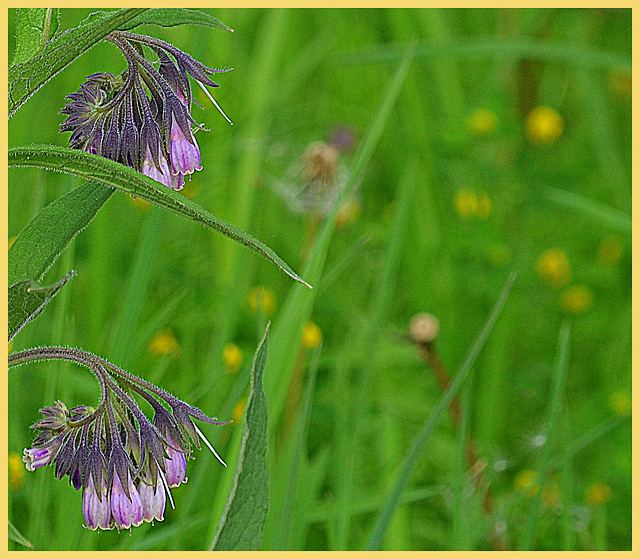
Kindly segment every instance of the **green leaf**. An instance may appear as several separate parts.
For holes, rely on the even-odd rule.
[[[146,25],[150,24],[165,27],[169,27],[187,24],[200,25],[212,28],[228,31],[234,31],[216,18],[206,13],[196,10],[180,8],[152,8],[119,27],[118,30],[129,30],[141,25]]]
[[[33,546],[18,530],[12,523],[9,519],[8,524],[8,538],[26,547],[33,548]]]
[[[24,62],[38,54],[55,33],[58,27],[59,13],[59,8],[20,8],[16,10],[16,47],[13,62],[13,64]]]
[[[8,281],[10,285],[29,278],[39,281],[75,236],[87,226],[114,191],[114,189],[98,182],[90,181],[50,203],[32,219],[19,235],[9,250],[8,261]]]
[[[10,286],[8,296],[8,341],[11,341],[15,336],[27,323],[35,318],[53,298],[68,281],[76,275],[75,271],[71,271],[53,285],[44,287],[40,287],[37,283],[30,279],[24,280]]]
[[[9,68],[8,76],[9,92],[9,117],[13,116],[23,103],[56,74],[106,36],[146,10],[136,8],[105,12],[98,12],[91,15],[76,27],[65,31],[46,44],[39,54],[28,60],[15,64]]]
[[[270,260],[291,278],[310,288],[274,251],[252,236],[219,218],[185,197],[154,180],[130,168],[100,156],[65,147],[49,145],[33,145],[13,148],[9,150],[9,166],[31,166],[68,173],[85,179],[94,180],[141,198],[161,207],[205,225],[246,246]]]
[[[258,550],[262,540],[263,530],[269,508],[269,484],[266,461],[267,439],[267,403],[262,387],[262,375],[267,358],[269,325],[267,325],[264,337],[257,349],[252,368],[250,393],[248,399],[241,445],[233,483],[226,506],[217,528],[210,550]]]

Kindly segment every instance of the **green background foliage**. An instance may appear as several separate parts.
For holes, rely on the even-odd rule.
[[[267,260],[196,223],[116,191],[45,275],[41,285],[52,285],[72,269],[78,274],[14,340],[13,351],[45,344],[74,346],[96,353],[222,419],[234,418],[231,426],[200,426],[230,467],[225,470],[205,448],[188,465],[189,482],[173,491],[176,510],[167,509],[164,521],[119,534],[82,529],[81,494],[44,468],[32,473],[10,466],[31,442],[38,409],[60,398],[69,406],[97,403],[98,387],[87,372],[66,363],[38,363],[9,372],[10,520],[35,549],[208,550],[226,506],[240,449],[252,358],[270,318],[273,322],[264,380],[269,416],[268,465],[271,496],[261,549],[364,549],[380,536],[382,549],[631,549],[631,72],[631,10],[610,9],[444,10],[205,10],[235,32],[198,26],[144,26],[134,31],[165,39],[209,66],[235,70],[217,76],[215,97],[235,124],[227,124],[196,85],[194,117],[211,131],[197,134],[204,167],[182,191],[191,201],[264,242],[315,288],[296,284]],[[462,418],[457,428],[448,414],[434,424],[383,535],[375,532],[392,490],[424,427],[442,404],[440,386],[407,335],[411,316],[429,311],[441,321],[436,350],[450,376],[461,369],[512,271],[518,273],[503,310],[458,395]],[[122,73],[126,62],[113,46],[102,41],[47,82],[9,121],[9,148],[35,143],[65,146],[68,137],[57,134],[65,99],[93,72]],[[300,190],[300,158],[311,143],[331,140],[337,128],[349,128],[357,145],[339,155],[360,213],[347,220],[293,211],[279,192]],[[9,173],[9,238],[15,237],[43,207],[83,184],[82,178],[35,168],[10,168]],[[532,109],[549,105],[563,118],[561,133],[549,143],[532,142],[527,124]],[[58,32],[78,25],[91,11],[61,9]],[[469,435],[481,460],[472,471],[464,456]],[[304,327],[310,319],[321,329],[322,344],[316,347]],[[237,371],[229,360],[229,344],[236,344],[244,358]],[[273,294],[273,304],[255,305],[256,286]],[[14,11],[10,11],[9,52],[15,49]],[[485,507],[487,487],[493,509]]]

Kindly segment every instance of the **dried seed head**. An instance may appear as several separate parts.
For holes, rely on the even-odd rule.
[[[306,181],[312,181],[327,184],[333,181],[338,168],[338,158],[339,152],[336,146],[322,142],[315,142],[309,145],[302,157],[303,169],[303,176]]]
[[[409,334],[412,340],[418,343],[432,343],[438,335],[440,327],[439,320],[433,315],[426,313],[420,313],[413,317],[410,323]]]

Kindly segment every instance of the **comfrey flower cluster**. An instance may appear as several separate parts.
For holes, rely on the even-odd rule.
[[[90,369],[100,382],[101,398],[97,407],[80,406],[69,409],[60,401],[39,411],[45,416],[31,427],[39,431],[31,448],[25,449],[23,459],[27,470],[32,471],[41,466],[55,465],[55,477],[61,479],[66,476],[76,490],[83,489],[83,515],[86,527],[92,530],[125,529],[156,520],[163,520],[167,496],[173,506],[170,489],[186,481],[186,463],[191,454],[192,442],[199,450],[201,438],[222,464],[226,466],[191,418],[217,425],[228,424],[207,416],[200,410],[176,398],[152,384],[127,372],[96,356],[76,349],[48,347],[23,351],[9,356],[10,365],[45,359],[64,359],[74,361]],[[153,420],[149,420],[139,407],[133,395],[138,395],[150,405],[154,413]]]
[[[223,71],[209,68],[173,46],[155,38],[116,30],[105,38],[121,49],[129,66],[122,74],[98,73],[89,76],[78,92],[67,96],[70,100],[60,113],[69,115],[60,127],[60,132],[72,132],[69,142],[71,147],[103,156],[133,168],[175,190],[181,190],[186,176],[202,169],[199,148],[193,130],[205,129],[191,117],[192,95],[188,76],[196,80],[214,104],[231,124],[205,86],[218,87],[208,76]],[[144,46],[158,57],[158,64],[154,65],[146,59]]]

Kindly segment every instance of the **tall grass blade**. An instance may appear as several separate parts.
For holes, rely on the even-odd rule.
[[[547,420],[546,439],[539,462],[539,487],[544,487],[550,472],[551,453],[555,445],[559,428],[559,420],[561,413],[562,400],[567,376],[570,339],[570,321],[566,320],[560,329],[557,352],[554,366],[550,399],[550,405]],[[519,549],[523,551],[531,550],[535,542],[536,531],[542,504],[539,490],[531,502],[524,538]]]
[[[477,337],[474,341],[462,365],[454,377],[448,389],[439,399],[420,431],[407,455],[394,485],[378,518],[366,547],[367,550],[379,550],[387,528],[415,466],[429,439],[435,430],[453,398],[456,396],[493,328],[507,300],[516,275],[513,271],[505,284],[485,324]]]
[[[552,187],[548,187],[544,189],[543,194],[546,198],[558,204],[592,218],[607,226],[612,227],[623,233],[631,234],[632,228],[632,216],[625,213],[585,197],[579,194]]]

